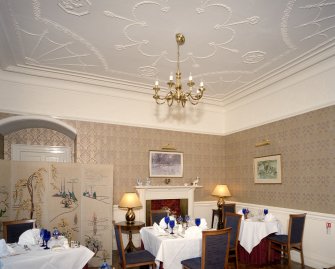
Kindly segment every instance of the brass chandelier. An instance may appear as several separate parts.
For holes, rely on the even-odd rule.
[[[187,83],[188,91],[184,92],[182,89],[181,76],[180,68],[179,67],[180,63],[179,56],[179,47],[185,43],[185,38],[183,34],[177,32],[176,36],[177,48],[177,63],[176,82],[173,81],[173,76],[171,72],[168,83],[167,84],[169,88],[167,95],[162,97],[159,93],[160,90],[158,81],[157,79],[153,88],[155,92],[153,96],[157,104],[163,104],[166,102],[171,107],[175,100],[178,104],[181,103],[183,108],[188,100],[192,105],[196,105],[203,96],[205,90],[202,80],[200,83],[199,88],[195,94],[192,94],[193,86],[196,84],[192,81],[192,77],[190,73],[189,79]]]

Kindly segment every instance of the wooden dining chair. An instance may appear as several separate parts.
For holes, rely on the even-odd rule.
[[[229,248],[230,240],[231,228],[225,228],[227,229],[215,230],[208,230],[202,232],[202,256],[181,261],[182,266],[183,264],[183,269],[228,269],[228,262]]]
[[[229,251],[229,258],[234,258],[235,262],[235,267],[239,269],[238,256],[238,242],[240,227],[241,223],[242,215],[234,213],[228,212],[226,212],[225,215],[224,228],[231,228],[230,242]]]
[[[152,226],[155,221],[158,225],[162,219],[163,218],[169,215],[169,210],[166,210],[162,209],[160,210],[151,210],[150,213],[150,221],[149,225]]]
[[[3,237],[7,243],[13,243],[18,242],[20,235],[24,232],[30,229],[32,229],[36,227],[36,220],[34,219],[30,219],[28,220],[24,220],[4,221],[3,224]]]
[[[122,269],[138,267],[147,265],[152,266],[153,269],[156,268],[155,257],[149,251],[145,250],[140,250],[132,252],[125,252],[124,247],[123,241],[122,237],[121,226],[115,224],[114,220],[113,222],[114,228],[117,246],[119,257],[119,263]]]
[[[271,235],[267,237],[269,242],[268,251],[268,261],[271,262],[271,250],[283,252],[287,256],[289,268],[291,268],[291,258],[290,251],[293,250],[300,252],[301,260],[301,264],[304,268],[303,245],[303,236],[306,214],[306,213],[302,214],[291,214],[289,220],[288,235]]]
[[[236,213],[236,204],[234,203],[226,203],[228,204],[224,204],[221,211],[218,210],[220,209],[213,209],[212,215],[212,219],[211,228],[214,228],[219,229],[220,223],[219,225],[220,220],[222,221],[222,225],[221,229],[223,227],[225,218],[225,213],[227,212]],[[214,217],[217,216],[218,218],[218,220],[217,227],[214,227]],[[221,212],[221,216],[220,214]]]

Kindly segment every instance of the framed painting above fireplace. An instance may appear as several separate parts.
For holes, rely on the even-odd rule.
[[[183,154],[182,152],[150,150],[149,153],[149,177],[161,177],[170,178],[183,177]]]

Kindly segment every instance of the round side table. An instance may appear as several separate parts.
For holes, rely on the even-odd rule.
[[[135,232],[139,232],[140,229],[145,226],[145,222],[135,221],[132,223],[127,223],[127,221],[123,221],[121,222],[115,223],[115,225],[120,226],[122,231],[127,232],[129,236],[129,240],[127,246],[125,247],[125,251],[127,252],[131,252],[138,249],[134,246],[134,245],[132,241],[132,233]]]

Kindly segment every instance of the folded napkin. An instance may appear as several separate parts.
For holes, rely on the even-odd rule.
[[[162,218],[159,224],[159,228],[160,227],[163,229],[167,228],[167,224],[165,222],[165,218]],[[169,216],[170,220],[174,220],[176,219],[172,216]]]
[[[276,219],[276,218],[273,214],[269,213],[266,215],[265,214],[264,221],[265,221],[269,222],[277,220]]]
[[[4,239],[0,239],[0,257],[4,257],[9,255],[14,254],[15,251],[11,248],[12,247],[7,246],[6,241]],[[2,268],[1,266],[0,268]]]
[[[185,238],[202,238],[202,229],[200,227],[196,226],[192,226],[188,228],[185,232]]]
[[[207,222],[205,218],[201,218],[201,221],[199,227],[203,230],[204,230],[208,229],[207,224]]]
[[[67,240],[67,238],[63,236],[59,236],[56,240],[53,236],[48,243],[48,247],[49,247],[53,250],[58,250],[62,249],[69,248],[68,238]]]
[[[167,234],[164,229],[160,227],[157,223],[154,223],[153,226],[154,232],[155,230],[155,234],[161,235],[162,234]],[[166,228],[166,225],[165,226]]]
[[[20,245],[36,245],[39,243],[40,237],[40,231],[41,230],[33,228],[35,229],[30,229],[22,233],[19,238],[18,243]]]

